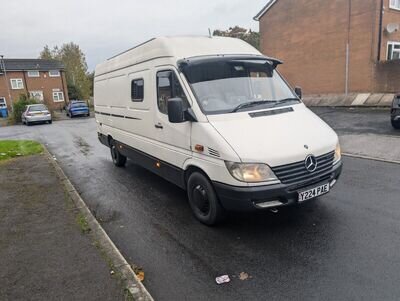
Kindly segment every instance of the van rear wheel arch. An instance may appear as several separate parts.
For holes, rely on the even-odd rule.
[[[114,139],[113,138],[111,135],[108,135],[107,138],[107,142],[109,147],[111,147],[111,144]]]

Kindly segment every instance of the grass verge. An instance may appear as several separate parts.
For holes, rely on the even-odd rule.
[[[0,161],[6,160],[17,157],[30,155],[42,153],[43,149],[42,145],[37,142],[29,140],[0,140]]]

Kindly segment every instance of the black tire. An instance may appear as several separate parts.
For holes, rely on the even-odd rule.
[[[123,167],[126,165],[127,157],[126,157],[119,152],[114,142],[115,141],[110,141],[110,151],[113,162],[115,166],[119,167]]]
[[[49,120],[48,123],[51,124],[52,124],[52,120]]]
[[[198,220],[202,223],[206,225],[211,226],[215,225],[219,223],[226,217],[224,209],[221,206],[219,202],[218,198],[212,185],[205,175],[199,172],[193,172],[189,177],[187,184],[187,188],[189,203],[193,213]]]
[[[28,126],[31,126],[31,123],[27,121],[24,123]]]
[[[400,129],[400,120],[394,121],[396,120],[391,120],[392,125],[394,129]]]

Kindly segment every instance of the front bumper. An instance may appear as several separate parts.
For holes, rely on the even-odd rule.
[[[327,183],[331,183],[339,178],[342,170],[342,161],[341,163],[336,164],[331,171],[317,178],[311,179],[306,182],[288,185],[282,184],[277,184],[265,186],[241,187],[231,186],[217,182],[213,182],[217,194],[222,205],[226,210],[233,211],[252,211],[264,209],[258,205],[269,202],[278,201],[276,206],[267,207],[269,209],[291,205],[298,202],[298,191],[303,190]]]
[[[42,122],[51,121],[52,119],[51,115],[39,115],[35,116],[26,116],[25,118],[27,122]]]

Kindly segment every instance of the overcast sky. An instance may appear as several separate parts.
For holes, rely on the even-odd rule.
[[[72,41],[80,45],[85,54],[90,70],[94,68],[96,64],[115,54],[153,37],[169,35],[203,35],[208,33],[208,28],[215,29],[226,29],[231,26],[237,25],[258,30],[258,22],[253,21],[253,18],[267,2],[267,0],[167,0],[34,0],[1,0],[0,9],[1,13],[0,24],[0,53],[9,58],[36,58],[46,43],[51,47]]]

